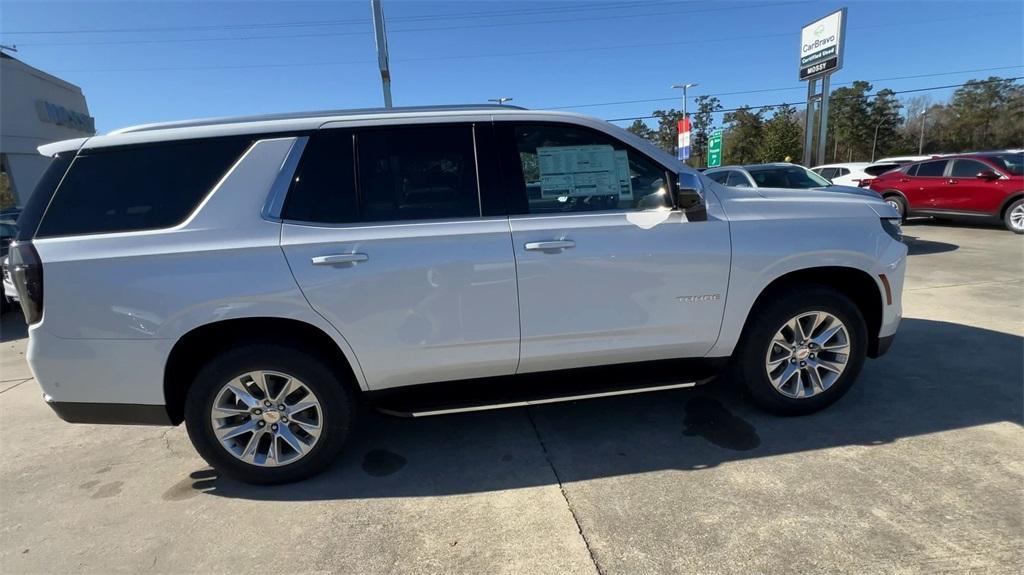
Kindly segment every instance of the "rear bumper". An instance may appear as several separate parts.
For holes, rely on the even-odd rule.
[[[54,401],[48,396],[44,396],[46,402],[60,418],[69,423],[78,423],[173,426],[173,424],[164,405],[122,404],[98,403],[62,402]]]

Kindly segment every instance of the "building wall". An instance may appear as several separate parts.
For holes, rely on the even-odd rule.
[[[0,151],[3,155],[10,183],[18,206],[23,206],[49,162],[49,158],[42,157],[37,150],[38,146],[56,141],[92,135],[94,130],[84,95],[79,87],[34,68],[6,54],[0,56]]]

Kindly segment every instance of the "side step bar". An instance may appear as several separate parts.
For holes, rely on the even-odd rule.
[[[364,392],[365,396],[373,407],[386,414],[404,417],[418,417],[509,408],[685,388],[703,384],[718,374],[727,362],[727,358],[701,358],[697,359],[682,359],[600,366],[554,371],[525,373],[473,379],[428,383]]]
[[[399,411],[385,407],[377,407],[378,411],[387,415],[416,418],[470,412],[494,410],[590,399],[623,395],[636,394],[692,387],[696,386],[698,382],[686,382],[682,383],[673,383],[643,387],[564,396],[522,400],[499,403],[462,406],[463,407],[431,408],[414,411]]]

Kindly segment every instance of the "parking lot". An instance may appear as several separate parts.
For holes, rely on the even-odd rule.
[[[1011,572],[1024,562],[1024,429],[1024,239],[995,227],[909,222],[905,229],[911,253],[904,299],[905,320],[888,356],[868,363],[858,384],[843,401],[819,414],[801,418],[773,418],[745,404],[726,385],[530,408],[412,420],[368,414],[344,455],[328,473],[296,485],[261,489],[217,478],[193,451],[183,428],[75,426],[61,422],[45,405],[23,359],[27,341],[16,313],[4,316],[0,381],[0,570],[7,573],[105,572],[434,573],[866,573]]]

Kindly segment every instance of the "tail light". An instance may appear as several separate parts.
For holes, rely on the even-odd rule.
[[[17,292],[22,310],[27,324],[31,325],[41,320],[43,308],[43,276],[42,263],[34,246],[31,242],[13,242],[10,246],[8,268],[14,285]]]
[[[862,179],[857,182],[858,187],[866,188],[870,186],[870,185],[873,180],[873,178],[868,178],[866,179]]]

